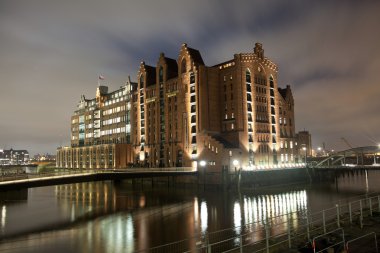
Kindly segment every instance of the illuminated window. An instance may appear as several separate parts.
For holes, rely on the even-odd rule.
[[[252,83],[251,82],[251,76],[249,71],[247,68],[246,73],[246,82]]]
[[[234,123],[231,124],[231,129],[234,130]]]

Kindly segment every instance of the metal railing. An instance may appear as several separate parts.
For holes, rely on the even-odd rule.
[[[18,171],[16,172],[0,173],[0,185],[2,181],[3,182],[27,180],[33,179],[35,180],[39,178],[54,177],[58,177],[74,175],[88,175],[92,174],[113,173],[123,173],[128,172],[132,173],[149,172],[153,173],[156,172],[163,173],[168,172],[192,172],[194,168],[190,167],[169,167],[167,168],[137,168],[115,169],[57,169],[47,172],[41,172],[29,173]]]
[[[359,241],[363,241],[363,239],[368,239],[374,237],[374,241],[375,243],[373,252],[378,253],[378,250],[377,237],[375,232],[370,232],[372,233],[369,233],[346,242],[346,252],[358,252],[358,250],[361,250],[363,246],[359,244],[360,245],[355,245],[354,243]],[[364,243],[368,243],[368,241],[368,240],[367,241]],[[371,252],[367,252],[365,253],[369,253]],[[369,241],[370,243],[372,240]]]
[[[276,252],[286,248],[291,249],[295,245],[302,243],[310,242],[310,248],[317,237],[321,235],[326,237],[335,232],[341,231],[342,238],[335,246],[342,244],[341,248],[345,247],[344,234],[342,228],[342,224],[356,224],[362,227],[364,226],[363,219],[364,217],[373,215],[375,210],[380,212],[380,195],[353,201],[346,204],[338,204],[334,207],[322,210],[318,212],[310,214],[307,213],[301,217],[291,218],[294,212],[274,217],[270,220],[262,220],[239,227],[225,229],[198,235],[179,241],[148,249],[137,251],[140,252],[154,253],[169,252],[203,252],[207,253],[222,252]],[[294,229],[291,225],[295,223],[299,224]],[[240,233],[235,231],[241,231]]]

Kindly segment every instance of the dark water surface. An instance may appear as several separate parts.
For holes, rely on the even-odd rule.
[[[202,234],[222,229],[236,227],[232,230],[237,234],[242,233],[240,226],[252,223],[256,226],[262,226],[264,221],[273,220],[274,217],[291,212],[294,220],[308,212],[314,212],[334,206],[338,202],[342,204],[369,193],[380,192],[380,171],[370,171],[366,173],[354,173],[341,176],[334,182],[321,184],[292,186],[256,191],[245,189],[238,191],[226,191],[214,189],[182,189],[178,187],[156,186],[152,188],[149,184],[132,186],[127,180],[120,183],[106,182],[94,182],[35,188],[14,192],[0,193],[0,252],[133,252]],[[256,240],[263,236],[258,234]]]

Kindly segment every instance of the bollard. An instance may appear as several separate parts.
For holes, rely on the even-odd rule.
[[[322,213],[323,225],[323,229],[324,233],[326,233],[326,229],[325,218],[325,210],[323,210]]]
[[[340,228],[340,213],[339,204],[336,204],[337,218],[337,227]]]
[[[372,200],[373,199],[369,198],[369,202],[370,214],[371,218],[373,216],[372,211]]]
[[[349,216],[350,224],[352,224],[352,211],[351,202],[349,202]]]

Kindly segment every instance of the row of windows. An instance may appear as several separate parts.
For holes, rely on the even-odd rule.
[[[125,110],[126,106],[119,106],[117,107],[111,108],[107,110],[104,110],[103,112],[103,116],[106,116],[111,114],[120,112]]]
[[[256,93],[265,94],[267,93],[267,89],[264,87],[260,87],[256,86]]]
[[[293,141],[289,141],[289,146],[288,143],[288,141],[281,141],[280,144],[280,148],[283,149],[283,148],[287,149],[288,147],[288,145],[290,149],[293,149]]]
[[[266,97],[256,96],[256,102],[263,103],[267,103],[267,98]]]

